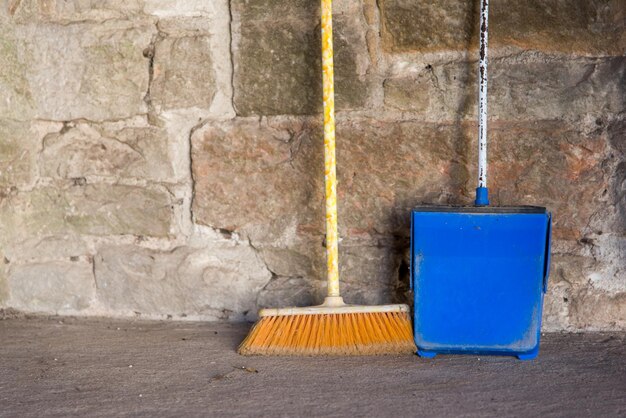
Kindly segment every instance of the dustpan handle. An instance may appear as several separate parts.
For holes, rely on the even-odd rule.
[[[480,17],[480,49],[479,72],[479,135],[478,158],[478,186],[476,190],[476,196],[475,205],[480,206],[484,206],[489,205],[487,182],[487,90],[488,82],[487,63],[488,41],[488,12],[489,0],[481,0]]]

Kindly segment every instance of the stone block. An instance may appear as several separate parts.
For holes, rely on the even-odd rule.
[[[626,90],[622,81],[626,75],[626,59],[622,57],[602,59],[579,59],[562,60],[528,55],[512,59],[495,59],[490,62],[489,97],[489,115],[491,119],[514,120],[563,119],[575,120],[585,117],[600,117],[608,113],[618,113],[623,110],[626,99]],[[440,65],[427,65],[415,74],[401,75],[387,79],[384,84],[385,104],[389,108],[413,112],[428,120],[448,120],[475,119],[477,115],[476,63],[453,63]]]
[[[551,52],[560,52],[594,56],[611,55],[622,56],[626,47],[626,38],[624,18],[626,11],[626,2],[611,0],[534,0],[521,2],[514,0],[496,0],[490,8],[490,42],[493,38],[495,46],[511,45],[526,50],[530,49]]]
[[[595,117],[623,111],[626,100],[626,89],[622,81],[626,76],[626,57],[580,60],[537,62],[531,60],[527,62],[495,63],[490,69],[492,76],[491,102],[495,105],[492,117],[499,119],[513,119],[517,118],[532,119],[582,119],[582,117]]]
[[[567,284],[563,283],[555,284],[549,283],[548,292],[544,295],[542,325],[542,331],[552,332],[553,331],[574,330],[575,326],[572,321],[572,317],[570,311],[572,296],[571,288]]]
[[[34,107],[33,96],[27,75],[27,62],[23,55],[23,51],[26,41],[16,36],[14,29],[9,23],[0,21],[0,113],[3,118],[27,120],[34,112]]]
[[[104,1],[96,0],[13,0],[13,6],[9,8],[9,14],[16,23],[40,23],[51,22],[64,24],[89,21],[98,22],[114,19],[126,19],[134,17],[142,12],[144,0],[110,0]]]
[[[233,92],[232,77],[233,71],[231,51],[231,28],[229,0],[180,2],[167,0],[161,3],[161,8],[152,12],[159,16],[157,24],[159,35],[154,42],[153,78],[150,96],[156,111],[163,110],[167,113],[199,112],[201,120],[207,117],[223,119],[232,118],[235,114],[232,101]]]
[[[319,247],[319,245],[315,246],[308,240],[298,243],[290,242],[287,247],[274,247],[266,245],[261,240],[259,251],[262,258],[269,270],[277,276],[290,278],[299,277],[312,277],[314,270],[312,258],[316,256],[321,257],[325,256],[322,251],[315,251],[313,247]],[[253,236],[257,234],[252,233]]]
[[[430,72],[422,72],[414,76],[391,78],[384,81],[384,103],[389,108],[397,110],[413,112],[423,115],[444,115],[450,117],[443,101],[440,97],[442,92],[437,91],[437,85],[430,75]]]
[[[591,255],[572,255],[572,250],[565,254],[553,254],[548,293],[545,298],[544,315],[544,322],[547,330],[577,330],[581,329],[594,330],[610,330],[623,329],[625,316],[623,307],[626,293],[625,267],[623,251],[626,246],[626,240],[617,238],[608,234],[603,234],[600,239],[586,240],[584,245],[589,245]]]
[[[94,280],[91,263],[81,262],[50,262],[11,266],[8,277],[9,291],[10,296],[6,305],[15,309],[31,312],[62,313],[77,313],[88,308],[92,305],[95,295]]]
[[[58,179],[69,179],[93,176],[108,177],[113,179],[126,178],[136,178],[157,181],[173,179],[173,170],[168,151],[168,136],[164,130],[149,125],[139,126],[128,123],[123,126],[108,124],[77,123],[67,126],[59,132],[46,135],[43,141],[43,148],[39,155],[39,164],[42,176]]]
[[[18,62],[11,64],[16,68],[23,68],[24,86],[18,90],[24,91],[26,101],[32,103],[33,111],[29,113],[37,118],[64,121],[76,119],[102,120],[119,119],[145,113],[147,109],[144,99],[148,87],[149,73],[149,60],[143,56],[143,51],[149,44],[156,30],[151,21],[145,19],[136,21],[107,20],[100,23],[74,23],[69,25],[47,24],[31,24],[17,26],[15,31],[18,42]],[[29,118],[27,114],[18,118]]]
[[[323,284],[318,281],[308,280],[302,277],[283,277],[275,276],[260,292],[258,298],[258,304],[259,308],[271,308],[297,306],[310,306],[318,304],[322,301]]]
[[[190,107],[209,108],[216,92],[215,77],[213,68],[210,37],[197,35],[178,38],[168,37],[157,41],[154,54],[154,73],[150,91],[152,102],[159,110]]]
[[[568,128],[566,124],[555,122],[543,122],[530,125],[522,123],[508,124],[491,124],[489,187],[494,205],[523,204],[546,206],[553,212],[554,239],[579,240],[583,238],[588,224],[595,215],[605,204],[603,194],[608,187],[609,175],[603,169],[607,144],[603,136],[596,134],[585,134]],[[472,154],[476,153],[472,146]]]
[[[473,33],[478,21],[475,2],[469,1],[447,0],[435,2],[420,2],[409,0],[381,0],[379,4],[381,15],[383,48],[390,52],[452,50],[469,48]],[[492,22],[490,29],[495,24]],[[496,7],[495,3],[492,8]]]
[[[143,0],[144,6],[144,12],[150,14],[157,16],[161,19],[175,17],[197,17],[218,14],[216,10],[224,0],[215,0],[208,2],[204,0]]]
[[[271,275],[253,249],[246,243],[231,243],[211,245],[203,248],[180,247],[168,252],[149,250],[134,246],[104,247],[95,258],[95,273],[99,300],[109,309],[120,312],[134,312],[146,315],[168,315],[177,316],[196,315],[218,319],[241,319],[247,315],[254,317],[256,313],[258,294],[271,279]]]
[[[594,290],[593,288],[584,288],[574,300],[571,315],[577,329],[583,329],[591,331],[614,330],[623,330],[626,326],[626,292],[614,293]]]
[[[353,246],[343,245],[340,254],[340,265],[341,289],[343,297],[350,303],[368,305],[388,304],[397,300],[396,290],[398,289],[398,270],[400,263],[400,256],[395,248],[383,247]]]
[[[588,272],[594,268],[594,260],[590,257],[575,255],[571,252],[565,253],[553,253],[551,261],[550,276],[548,282],[548,290],[544,298],[543,321],[543,325],[544,329],[551,330],[576,329],[576,320],[572,307],[575,299],[588,280],[587,276]]]
[[[63,261],[67,262],[72,261],[86,260],[90,259],[92,253],[88,244],[83,238],[77,235],[54,235],[56,236],[35,237],[27,238],[18,242],[12,242],[8,245],[4,245],[0,261],[4,256],[4,262],[9,265],[9,263],[28,264],[54,261]]]
[[[624,30],[624,15],[626,11],[626,4],[620,1],[600,0],[533,0],[520,2],[515,0],[498,0],[490,3],[490,46],[495,48],[508,46],[528,50],[571,53],[594,56],[611,55],[622,55],[626,46],[626,38]],[[479,2],[450,0],[435,2],[418,2],[410,0],[384,0],[380,2],[382,19],[382,35],[384,50],[391,52],[425,52],[478,49]]]
[[[34,189],[33,191],[13,193],[0,201],[0,220],[3,230],[3,237],[10,237],[17,242],[29,239],[33,237],[64,234],[111,235],[132,235],[164,237],[169,234],[173,208],[169,194],[159,189],[148,189],[136,186],[88,184],[67,187],[51,186]]]
[[[616,231],[610,231],[584,240],[590,247],[590,251],[596,264],[587,275],[588,281],[584,284],[590,284],[593,289],[604,291],[609,294],[613,294],[626,293],[626,236]]]
[[[235,52],[234,58],[235,72],[234,78],[236,111],[240,115],[312,114],[321,111],[321,47],[318,5],[313,5],[309,2],[249,2],[239,0],[233,3],[233,17]],[[362,14],[336,16],[334,23],[335,63],[335,83],[336,104],[339,109],[357,109],[366,106],[370,92],[367,73],[369,62],[365,37],[366,28]],[[290,18],[276,19],[278,15]]]
[[[312,222],[321,226],[323,219],[320,204],[323,192],[322,159],[322,145],[319,129],[305,121],[293,119],[272,120],[261,122],[257,119],[248,118],[207,124],[192,135],[192,166],[195,189],[193,208],[195,218],[198,223],[227,230],[247,231],[256,227],[265,227],[256,234],[265,235],[270,242],[290,231],[289,235],[295,236],[298,224]]]
[[[31,130],[31,123],[0,119],[0,188],[5,188],[25,186],[34,181],[36,174],[36,156],[39,145],[39,139],[37,133]]]

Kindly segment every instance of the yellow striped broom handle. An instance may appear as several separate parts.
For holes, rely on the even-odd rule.
[[[339,296],[338,247],[337,221],[336,176],[335,141],[334,91],[333,41],[332,36],[332,0],[322,0],[321,22],[322,38],[323,99],[324,111],[324,144],[325,166],[325,181],[326,237],[328,296]]]

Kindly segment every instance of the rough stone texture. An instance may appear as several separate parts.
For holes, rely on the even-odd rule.
[[[3,234],[18,240],[34,236],[44,236],[65,233],[96,235],[118,235],[131,234],[163,237],[169,234],[172,212],[169,194],[161,190],[152,190],[136,186],[88,184],[80,185],[82,179],[76,179],[77,185],[39,188],[29,192],[14,193],[4,198],[0,203],[0,222],[4,229]]]
[[[248,324],[90,320],[54,317],[50,319],[12,319],[0,322],[0,399],[4,415],[26,417],[81,415],[86,416],[201,416],[210,411],[211,416],[362,416],[393,417],[411,415],[491,417],[498,416],[624,416],[626,400],[624,389],[626,338],[625,333],[549,334],[543,335],[540,356],[532,362],[523,362],[508,357],[440,356],[430,361],[413,355],[327,358],[240,356],[233,350],[249,330]]]
[[[195,132],[192,138],[193,172],[196,188],[194,203],[194,212],[197,220],[203,224],[229,230],[244,229],[249,226],[264,225],[273,219],[276,224],[272,236],[280,236],[294,217],[304,219],[298,223],[320,221],[316,214],[321,214],[316,203],[322,199],[322,180],[318,174],[322,164],[321,143],[314,140],[319,137],[319,126],[314,127],[305,121],[294,119],[271,119],[263,122],[250,118],[209,124]]]
[[[202,0],[142,0],[143,6],[145,12],[163,18],[195,17],[209,15],[216,12],[216,5],[222,2],[219,0],[209,2]]]
[[[7,10],[14,20],[21,23],[38,22],[49,22],[67,24],[75,22],[88,21],[100,22],[106,20],[131,18],[142,11],[144,0],[110,0],[104,1],[94,0],[8,0]]]
[[[7,304],[7,301],[9,297],[9,288],[7,280],[7,268],[6,263],[3,259],[0,263],[0,307],[4,308]]]
[[[187,110],[200,115],[187,130],[198,123],[198,118],[203,119],[209,116],[213,118],[230,118],[235,114],[232,101],[233,91],[233,64],[232,66],[230,4],[229,0],[216,0],[209,2],[198,0],[151,0],[146,2],[145,10],[157,17],[158,36],[154,38],[152,48],[154,52],[152,73],[158,93],[158,88],[157,84],[161,83],[166,97],[161,98],[174,102],[178,108],[174,110],[179,114],[188,114]],[[155,104],[158,112],[158,102],[159,98],[157,93]],[[187,115],[187,123],[193,121],[193,117]],[[172,94],[167,98],[168,90]]]
[[[567,119],[574,120],[586,116],[592,118],[622,111],[626,100],[626,59],[622,57],[599,59],[566,60],[533,53],[518,55],[515,59],[494,59],[490,61],[489,96],[490,119],[517,120]],[[424,118],[451,120],[477,117],[476,82],[476,63],[443,63],[439,64],[428,64],[416,70],[416,74],[405,74],[385,80],[385,103],[389,108],[414,112]]]
[[[96,124],[79,123],[66,126],[59,132],[46,135],[43,140],[43,148],[38,158],[42,176],[60,179],[70,179],[93,176],[116,178],[138,178],[158,181],[171,179],[173,172],[167,148],[168,138],[164,131],[153,126],[133,126],[130,122],[118,127],[113,124]]]
[[[37,137],[30,129],[30,124],[26,122],[19,122],[11,120],[0,120],[0,187],[4,188],[12,186],[22,186],[30,184],[34,180],[36,167],[34,160],[38,146]]]
[[[20,64],[26,68],[25,72],[35,117],[63,121],[81,118],[93,120],[122,119],[147,111],[143,100],[148,86],[148,61],[141,53],[148,46],[155,29],[149,20],[137,22],[107,20],[99,23],[76,23],[69,25],[47,24],[29,24],[21,25],[15,29],[16,35],[22,42],[19,52],[22,58]]]
[[[617,213],[615,224],[613,226],[616,232],[626,235],[626,120],[622,119],[618,119],[609,123],[607,130],[609,143],[614,152],[615,168],[611,183],[610,194],[615,205],[615,209]]]
[[[383,25],[383,45],[386,50],[397,52],[415,50],[425,51],[443,49],[467,49],[470,45],[470,40],[475,26],[478,21],[477,16],[475,2],[467,1],[445,0],[437,3],[429,2],[416,2],[409,0],[384,0],[380,2]],[[495,26],[492,20],[491,27]]]
[[[543,204],[554,212],[553,237],[558,240],[580,240],[589,232],[588,225],[595,212],[601,208],[606,201],[604,195],[609,179],[602,166],[606,157],[606,143],[601,136],[593,135],[586,136],[578,132],[570,130],[561,123],[545,122],[529,125],[521,123],[509,124],[491,124],[492,141],[490,149],[492,157],[491,172],[492,196],[496,205],[512,203]]]
[[[256,316],[258,294],[269,281],[271,275],[252,248],[246,243],[228,243],[199,249],[183,247],[166,252],[152,251],[134,246],[108,247],[101,250],[95,258],[95,273],[99,299],[112,311],[124,311],[151,315],[166,314],[180,316],[192,315],[224,319],[241,319],[243,315]]]
[[[83,262],[47,262],[43,263],[11,266],[8,275],[9,292],[8,305],[17,309],[38,312],[76,313],[89,307],[95,296],[94,278],[91,264]]]
[[[260,308],[283,306],[310,306],[319,303],[321,290],[318,285],[317,287],[309,281],[301,277],[293,277],[277,276],[267,284],[259,293],[257,303]]]
[[[258,225],[276,224],[272,231],[264,229],[262,241],[280,240],[287,232],[289,225],[296,219],[295,232],[323,234],[323,219],[319,205],[322,200],[322,143],[319,125],[293,119],[269,118],[260,123],[257,119],[243,119],[208,125],[194,133],[192,140],[193,168],[197,191],[194,201],[196,219],[203,224],[228,229],[250,231]],[[455,125],[440,126],[423,122],[352,118],[338,124],[338,158],[341,163],[338,174],[342,188],[339,192],[341,225],[349,235],[395,232],[407,226],[408,216],[406,209],[421,201],[436,200],[447,202],[457,198],[454,194],[463,189],[467,176],[464,160],[467,139]],[[428,178],[420,173],[430,170],[434,175]],[[448,178],[451,172],[455,178]]]
[[[624,2],[617,0],[534,0],[521,2],[516,0],[494,0],[490,5],[490,45],[494,47],[510,46],[526,50],[530,49],[553,52],[579,53],[585,55],[623,54],[626,44],[624,18],[626,11]],[[468,1],[446,0],[438,2],[417,2],[410,0],[381,0],[383,27],[382,39],[385,49],[392,52],[453,50],[473,48],[477,46],[479,1]]]
[[[27,66],[22,56],[23,44],[22,40],[18,39],[11,29],[8,24],[0,20],[0,98],[0,113],[3,118],[17,118],[21,117],[27,119],[33,114],[33,98],[26,72]]]
[[[10,263],[29,264],[45,261],[90,261],[90,253],[89,246],[86,239],[78,235],[53,235],[42,237],[33,236],[19,243],[15,242],[11,245],[3,248],[4,263],[9,266]]]
[[[323,245],[322,182],[321,140],[318,125],[292,119],[270,118],[263,121],[248,119],[210,124],[195,132],[192,138],[193,167],[196,189],[193,207],[196,221],[214,227],[244,233],[260,251],[270,270],[280,277],[324,279]],[[338,134],[343,139],[338,145],[340,191],[340,232],[351,239],[341,250],[345,294],[358,302],[376,303],[396,297],[393,292],[397,285],[400,260],[393,234],[408,237],[409,207],[422,201],[454,202],[458,193],[463,193],[467,176],[462,153],[466,146],[466,137],[453,126],[437,126],[430,124],[353,118],[339,124]],[[422,173],[430,169],[435,175],[427,178]],[[409,243],[404,239],[403,248]]]
[[[153,104],[163,109],[194,107],[208,108],[211,103],[216,92],[212,64],[212,60],[209,37],[204,36],[192,36],[177,38],[166,38],[157,42],[154,52],[154,74],[150,92]]]
[[[236,29],[234,36],[236,46],[234,58],[235,105],[238,115],[310,114],[321,111],[321,64],[318,5],[310,2],[261,2],[252,6],[246,1],[238,0],[233,2],[233,23]],[[364,23],[358,14],[345,19],[341,14],[334,20],[334,32],[336,80],[336,100],[338,109],[361,109],[368,100],[369,89],[367,72],[370,65],[366,47]],[[278,13],[283,19],[275,19]]]
[[[211,319],[252,319],[258,307],[313,304],[323,300],[325,271],[320,73],[319,4],[306,0],[9,0],[0,3],[0,308],[53,313]],[[553,264],[543,323],[548,330],[601,330],[626,328],[626,51],[625,3],[618,0],[532,1],[494,0],[491,7],[489,183],[493,204],[545,204],[554,214]],[[370,304],[409,300],[409,210],[418,203],[471,204],[475,185],[477,17],[479,1],[335,0],[334,4],[339,196],[340,262],[343,295],[351,302]]]

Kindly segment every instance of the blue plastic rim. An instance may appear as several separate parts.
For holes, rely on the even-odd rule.
[[[432,357],[439,353],[464,353],[510,355],[523,359],[535,358],[539,349],[543,296],[546,290],[549,271],[551,216],[545,208],[528,206],[516,207],[478,207],[419,206],[412,211],[411,262],[411,282],[414,292],[414,334],[419,356]]]

